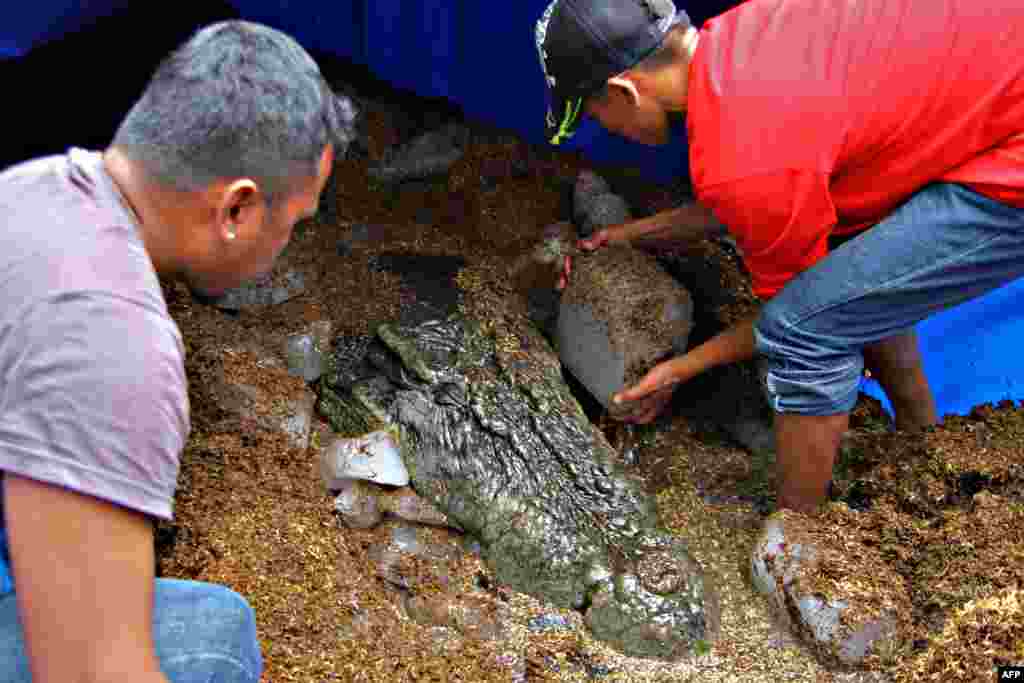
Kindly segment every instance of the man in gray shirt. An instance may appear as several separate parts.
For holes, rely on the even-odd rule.
[[[334,96],[310,57],[289,37],[260,25],[235,21],[207,26],[165,60],[103,154],[81,150],[23,163],[0,174],[0,466],[3,516],[0,525],[0,681],[250,681],[258,681],[262,666],[251,607],[227,588],[195,582],[155,579],[151,518],[170,518],[180,455],[190,428],[181,336],[166,307],[157,275],[184,278],[194,290],[215,296],[269,270],[298,220],[314,212],[333,161],[351,139],[354,112],[348,101]]]

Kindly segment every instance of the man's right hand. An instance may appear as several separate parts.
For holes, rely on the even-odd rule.
[[[624,229],[630,224],[622,224],[605,228],[595,232],[588,238],[577,241],[576,246],[580,251],[593,251],[612,243],[628,243],[629,237],[623,235]],[[566,287],[572,270],[572,258],[569,254],[563,258],[563,267],[556,288],[560,291]]]

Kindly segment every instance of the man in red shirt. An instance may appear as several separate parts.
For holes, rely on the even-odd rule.
[[[537,23],[537,44],[552,100],[547,126],[554,145],[570,136],[585,112],[610,130],[649,145],[667,142],[669,115],[686,113],[692,180],[698,203],[598,233],[584,247],[625,240],[700,238],[717,218],[734,234],[764,305],[758,317],[739,323],[686,354],[659,365],[616,399],[637,402],[636,421],[649,421],[662,409],[674,386],[711,367],[760,355],[767,363],[766,391],[774,411],[779,470],[778,506],[811,512],[824,500],[838,448],[866,366],[880,382],[893,404],[898,429],[935,423],[935,408],[922,368],[912,326],[934,312],[976,297],[1024,274],[1024,56],[1024,5],[1016,0],[750,0],[697,28],[667,0],[554,0]]]

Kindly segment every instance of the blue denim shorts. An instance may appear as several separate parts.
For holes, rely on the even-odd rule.
[[[156,579],[153,602],[153,635],[161,670],[170,683],[257,683],[260,679],[263,666],[253,610],[241,596],[225,587],[207,583],[169,579]],[[16,594],[12,592],[0,598],[0,680],[4,683],[30,683],[29,660],[18,610]],[[61,656],[59,652],[50,652],[54,656]]]
[[[833,250],[828,256],[790,281],[778,295],[766,303],[755,326],[756,346],[766,366],[765,385],[770,405],[776,412],[812,415],[829,415],[851,411],[856,401],[864,364],[862,348],[904,332],[929,315],[981,295],[1024,275],[1024,210],[995,201],[958,184],[942,183],[925,186],[883,221]]]

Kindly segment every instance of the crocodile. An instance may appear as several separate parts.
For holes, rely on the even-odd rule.
[[[450,523],[479,543],[483,559],[498,582],[561,607],[579,609],[594,636],[627,655],[674,661],[706,652],[719,631],[719,599],[710,579],[692,557],[684,540],[659,527],[656,505],[639,480],[626,469],[602,433],[587,418],[563,378],[557,354],[527,318],[496,313],[481,319],[461,310],[447,316],[414,323],[384,323],[362,344],[337,344],[333,370],[322,378],[319,408],[341,435],[354,437],[382,429],[395,437],[415,491],[447,515]]]

